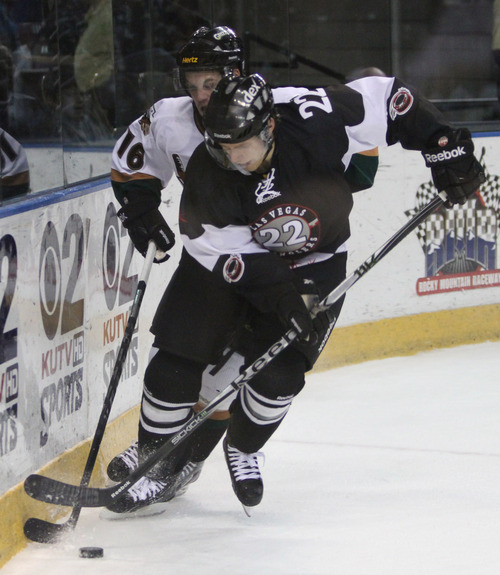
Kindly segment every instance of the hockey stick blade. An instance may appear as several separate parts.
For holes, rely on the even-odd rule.
[[[41,543],[55,543],[66,533],[74,529],[76,522],[72,522],[71,515],[68,520],[59,524],[44,520],[39,518],[33,517],[27,519],[23,527],[24,533],[29,540]]]
[[[84,507],[107,507],[114,502],[139,480],[159,461],[165,457],[176,448],[177,444],[184,440],[216,410],[219,405],[227,399],[270,360],[263,362],[261,357],[221,392],[201,411],[192,417],[179,432],[173,436],[155,452],[141,465],[132,472],[127,479],[116,485],[106,488],[93,488],[82,485],[77,486],[36,474],[29,475],[24,482],[25,492],[32,498],[48,503],[67,506]],[[280,341],[272,346],[270,353],[271,358],[279,352],[278,343],[283,342],[284,347],[297,336],[291,329]],[[251,369],[258,365],[254,373]]]
[[[24,485],[24,489],[29,496],[40,501],[47,503],[66,506],[97,507],[105,506],[112,501],[109,495],[115,491],[113,487],[101,489],[97,488],[78,486],[67,483],[37,474],[32,474],[26,478]]]
[[[61,505],[78,505],[86,507],[108,506],[134,485],[159,461],[168,455],[214,412],[221,403],[242,387],[297,338],[297,334],[292,328],[264,354],[258,358],[208,404],[202,411],[195,415],[173,436],[131,473],[127,479],[113,487],[103,488],[91,488],[80,485],[76,486],[38,475],[32,475],[25,480],[25,487],[28,495],[38,500]],[[331,306],[411,232],[442,204],[447,197],[442,193],[429,202],[382,246],[325,298],[317,308],[318,312]]]

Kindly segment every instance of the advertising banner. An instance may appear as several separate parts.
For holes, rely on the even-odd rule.
[[[144,258],[134,250],[116,214],[116,202],[108,180],[103,179],[70,189],[30,198],[26,203],[0,208],[0,494],[22,481],[28,475],[83,440],[93,436],[126,325]],[[500,215],[500,145],[498,137],[475,138],[476,150],[488,176],[482,191],[462,206],[436,212],[349,292],[337,326],[341,327],[401,316],[499,303],[500,299],[500,266],[498,260],[498,238]],[[349,245],[349,274],[380,246],[436,193],[421,155],[395,146],[380,151],[380,167],[372,189],[355,194]],[[175,268],[182,247],[177,224],[180,183],[172,182],[163,192],[162,211],[178,239],[169,261],[153,267],[109,421],[140,402],[142,379],[152,341],[149,328],[159,300]]]
[[[142,256],[135,251],[116,215],[116,203],[108,181],[74,197],[69,191],[66,199],[0,219],[0,466],[0,493],[23,480],[28,473],[39,468],[79,442],[93,435],[123,336],[143,261]],[[152,340],[149,328],[156,305],[175,265],[175,256],[160,269],[154,265],[150,278],[155,288],[147,290],[125,363],[110,419],[140,402],[142,376]]]
[[[338,326],[343,326],[400,316],[500,303],[500,263],[498,259],[500,212],[500,139],[496,137],[475,137],[474,141],[476,154],[486,172],[486,181],[479,192],[468,200],[463,206],[457,205],[450,209],[442,208],[430,217],[363,280],[347,296]],[[420,153],[394,146],[380,150],[380,164],[374,185],[371,189],[355,194],[355,202],[351,217],[351,238],[349,242],[349,268],[353,270],[437,193],[432,183],[430,170],[426,168]]]

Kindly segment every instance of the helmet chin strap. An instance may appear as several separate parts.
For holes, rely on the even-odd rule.
[[[258,135],[262,139],[266,146],[266,150],[262,161],[258,167],[253,173],[266,173],[268,170],[272,156],[274,152],[275,145],[275,141],[273,135],[268,126]]]
[[[242,167],[232,164],[236,169],[238,171],[244,175],[252,175],[253,172],[249,172],[249,171],[243,169]]]

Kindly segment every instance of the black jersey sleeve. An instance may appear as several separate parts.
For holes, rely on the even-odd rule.
[[[415,89],[411,88],[395,77],[387,105],[388,115],[388,122],[387,141],[389,145],[399,142],[406,149],[421,151],[432,145],[442,136],[454,131],[453,127],[435,106]]]
[[[225,281],[231,284],[238,293],[247,299],[259,310],[265,312],[276,310],[278,300],[293,287],[294,276],[287,263],[274,253],[267,252],[265,253],[243,254],[226,255],[219,258],[214,270],[218,274],[222,275]]]

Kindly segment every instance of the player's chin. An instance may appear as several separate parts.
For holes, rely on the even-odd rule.
[[[245,171],[252,173],[257,171],[261,165],[262,161],[255,161],[253,162],[248,162],[245,164],[239,167]]]
[[[234,168],[242,173],[246,175],[250,175],[254,170],[255,172],[255,168],[253,163],[249,163],[245,164],[233,164]]]
[[[250,171],[249,169],[253,164],[250,162],[248,162],[243,164],[239,163],[234,164],[236,168],[241,170]]]

